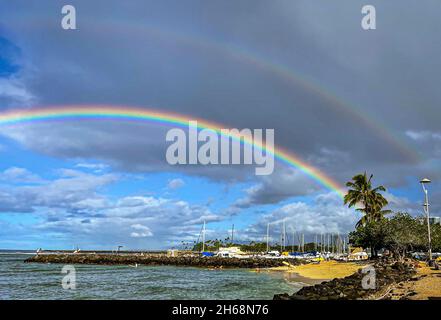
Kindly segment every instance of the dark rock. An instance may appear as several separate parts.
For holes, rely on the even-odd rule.
[[[367,275],[359,270],[354,274],[344,278],[336,279],[316,285],[303,288],[293,295],[289,296],[289,299],[296,300],[300,299],[313,300],[317,299],[322,300],[348,299],[353,300],[366,298],[368,296],[376,293],[392,284],[408,280],[415,277],[415,265],[412,261],[396,262],[389,260],[379,260],[374,266],[376,273],[376,282],[375,289],[367,289],[362,288],[362,278]]]
[[[187,266],[217,268],[221,267],[230,268],[264,268],[275,267],[284,265],[283,261],[288,261],[287,259],[267,259],[255,257],[253,258],[232,258],[210,257],[188,256],[169,257],[163,254],[150,254],[146,255],[124,254],[40,254],[24,260],[26,262],[72,264],[87,264],[110,265],[166,265]],[[290,264],[296,265],[302,263],[297,260],[289,259]]]

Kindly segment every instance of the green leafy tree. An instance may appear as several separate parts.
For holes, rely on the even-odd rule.
[[[379,249],[388,249],[396,259],[401,260],[413,251],[425,251],[428,249],[427,230],[424,218],[420,217],[413,217],[406,213],[399,212],[389,218],[385,218],[378,221],[372,221],[360,226],[354,231],[349,234],[350,243],[355,246],[359,246],[365,248],[371,248],[372,256],[376,256]],[[432,245],[433,252],[441,251],[441,225],[431,225]]]
[[[349,234],[349,240],[352,245],[357,247],[370,248],[371,250],[371,256],[376,257],[378,250],[384,247],[386,242],[387,230],[387,219],[383,219],[378,221],[370,221],[360,226],[354,231]]]
[[[436,224],[431,226],[431,232],[432,248],[433,252],[441,252],[441,224]],[[427,231],[425,231],[424,234],[427,235]]]
[[[416,218],[411,217],[408,213],[398,213],[386,221],[386,234],[384,246],[385,248],[389,249],[398,260],[403,260],[407,253],[416,249],[423,248],[427,242],[425,238],[426,234],[424,231],[424,225]]]

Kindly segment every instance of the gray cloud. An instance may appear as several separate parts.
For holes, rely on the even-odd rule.
[[[0,78],[0,101],[3,107],[8,106],[10,107],[14,105],[21,107],[30,105],[35,102],[35,97],[29,92],[21,79],[16,77],[9,78]]]
[[[11,168],[6,169],[2,172],[0,172],[0,181],[15,182],[36,183],[40,183],[44,180],[38,176],[39,175],[34,174],[25,168],[13,167],[9,167]]]
[[[17,208],[21,208],[22,204],[26,204],[27,211],[35,211],[36,207],[63,208],[70,212],[75,212],[90,209],[102,208],[106,206],[104,198],[96,191],[101,188],[117,181],[118,177],[114,174],[96,175],[89,174],[74,170],[64,169],[58,170],[59,178],[51,181],[45,181],[39,178],[34,174],[25,169],[11,168],[2,173],[11,179],[6,182],[1,186],[0,190],[7,201],[3,202],[3,212],[7,212],[11,209]],[[10,185],[19,182],[22,184],[14,187]],[[10,203],[9,207],[4,205]],[[38,184],[34,184],[37,180]]]
[[[410,161],[378,132],[363,124],[354,114],[367,114],[380,126],[387,127],[391,135],[400,136],[406,127],[436,126],[438,90],[428,91],[427,83],[415,80],[436,74],[437,65],[421,66],[441,49],[430,37],[432,28],[423,23],[407,24],[402,21],[418,12],[438,23],[430,4],[423,8],[409,2],[399,16],[391,4],[376,3],[382,18],[376,33],[365,33],[360,28],[360,4],[348,1],[342,3],[281,1],[270,4],[252,6],[253,15],[260,19],[249,19],[250,7],[244,3],[233,6],[196,2],[183,6],[175,3],[181,10],[170,16],[169,6],[156,3],[137,3],[127,6],[110,1],[104,9],[90,2],[74,1],[80,9],[79,31],[68,34],[58,27],[58,3],[39,5],[26,5],[26,12],[34,10],[35,16],[28,19],[15,19],[24,13],[21,1],[11,5],[15,10],[14,17],[6,16],[2,20],[6,30],[27,30],[15,39],[17,43],[25,43],[22,54],[32,63],[34,76],[26,81],[27,88],[37,96],[41,104],[98,103],[153,105],[167,111],[176,111],[225,123],[232,127],[275,127],[277,142],[307,159],[319,156],[324,148],[350,154],[350,161],[369,168],[386,167],[390,171],[396,162],[406,163]],[[289,81],[278,72],[269,61],[279,61],[285,70],[296,75],[297,81]],[[117,158],[127,150],[112,151],[98,148],[94,154]],[[325,88],[346,101],[347,108],[322,93],[319,87]],[[415,93],[424,89],[426,102],[416,108],[409,104],[415,101]],[[79,149],[68,144],[55,153],[75,154]],[[244,47],[255,56],[239,55],[234,47]],[[402,77],[403,63],[412,70],[413,77]],[[210,19],[194,18],[194,10],[204,12]],[[264,57],[264,64],[252,64],[256,56]],[[428,119],[414,116],[421,112],[434,115]],[[153,156],[160,157],[161,151],[151,146]],[[408,51],[395,53],[404,43]],[[112,16],[111,22],[102,14],[103,10]],[[403,101],[402,91],[413,97]],[[303,82],[307,77],[313,85],[305,86]],[[386,84],[390,86],[387,90],[378,90]],[[402,36],[396,36],[398,25]],[[39,35],[45,32],[44,42]],[[34,19],[44,23],[35,24]],[[404,144],[409,143],[401,136]],[[66,128],[68,138],[70,129]]]
[[[240,208],[248,208],[255,205],[270,204],[278,203],[283,200],[298,196],[308,195],[319,190],[319,186],[315,183],[303,173],[298,170],[294,170],[285,168],[282,168],[274,173],[276,174],[262,177],[260,182],[245,190],[246,196],[237,200],[233,205],[233,207]]]
[[[107,1],[105,5],[88,1],[72,1],[78,8],[78,30],[70,33],[59,28],[61,1],[34,4],[27,1],[1,2],[0,7],[1,32],[21,50],[20,72],[6,79],[0,78],[0,109],[22,106],[70,104],[106,104],[148,106],[223,123],[228,127],[247,128],[275,128],[276,142],[342,183],[354,174],[366,170],[375,174],[376,183],[392,187],[407,187],[417,177],[428,176],[435,180],[441,178],[440,167],[441,144],[436,138],[439,131],[441,93],[438,89],[441,47],[436,32],[441,27],[438,15],[439,3],[427,0],[424,5],[408,0],[397,2],[372,1],[379,13],[378,29],[367,33],[360,28],[362,2],[352,1],[260,1],[210,2],[197,0],[184,3],[178,1],[152,2],[133,2]],[[298,171],[279,166],[273,176],[258,178],[252,177],[252,169],[241,167],[171,167],[164,162],[166,128],[158,125],[112,121],[55,122],[0,127],[0,134],[36,152],[63,159],[97,160],[115,170],[127,172],[179,171],[186,174],[205,176],[220,182],[251,181],[255,185],[230,209],[236,213],[244,208],[280,202],[296,196],[321,192],[320,187]],[[103,207],[113,216],[128,219],[145,214],[149,219],[169,205],[170,217],[183,214],[196,223],[204,216],[213,221],[220,218],[205,208],[165,203],[156,208],[147,206],[148,199],[124,198],[117,206],[94,190],[117,179],[113,176],[99,177],[81,175],[66,177],[48,187],[48,196],[42,195],[40,186],[21,188],[14,194],[2,189],[5,200],[1,204],[13,211],[32,211],[36,205],[53,206],[55,211],[62,207],[74,215],[64,224],[102,226],[91,218],[76,220],[75,214],[103,215]],[[331,212],[334,208],[312,207],[298,203],[274,214],[308,214],[307,210]],[[130,226],[138,223],[151,228],[147,220],[127,223],[116,220],[108,224],[130,234]],[[179,235],[184,237],[193,235],[194,227],[180,226]],[[67,200],[57,189],[70,191],[71,196]],[[439,193],[439,184],[433,184],[434,195]],[[398,207],[413,209],[410,205],[394,203]],[[10,203],[18,197],[27,201]],[[55,220],[47,226],[62,224]]]
[[[206,206],[196,205],[180,200],[173,200],[160,197],[148,196],[142,194],[121,196],[116,198],[104,195],[102,189],[124,178],[111,174],[86,173],[76,170],[60,169],[58,173],[58,178],[48,181],[42,181],[37,185],[33,185],[31,181],[20,180],[21,185],[14,185],[14,181],[9,181],[0,187],[0,212],[21,214],[32,213],[38,218],[36,222],[26,227],[28,234],[45,235],[46,239],[60,240],[56,245],[69,247],[73,244],[91,248],[108,248],[121,244],[131,248],[138,248],[145,247],[147,239],[152,247],[160,248],[169,245],[174,245],[182,240],[195,241],[204,220],[208,223],[221,221],[225,217],[214,213]],[[19,239],[21,233],[15,234],[11,231],[8,239]],[[8,225],[8,230],[19,227],[12,225]],[[28,170],[22,169],[28,175],[33,175]]]
[[[353,210],[342,206],[341,199],[333,193],[325,193],[315,197],[314,201],[310,204],[300,201],[288,203],[279,208],[274,210],[268,214],[264,215],[256,222],[243,230],[243,238],[247,240],[262,240],[266,234],[267,225],[270,224],[271,242],[280,242],[280,235],[284,220],[290,239],[292,239],[292,232],[296,232],[296,236],[301,233],[305,234],[306,241],[313,241],[315,235],[330,233],[344,235],[353,230],[355,223],[360,219],[361,215]]]

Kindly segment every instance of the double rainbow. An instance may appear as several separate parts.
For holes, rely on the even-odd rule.
[[[176,125],[182,127],[188,127],[190,121],[197,121],[197,127],[200,129],[208,129],[213,130],[220,135],[224,135],[220,130],[229,128],[216,123],[175,113],[160,111],[152,109],[128,107],[116,106],[57,106],[55,107],[35,108],[31,109],[14,111],[8,111],[0,113],[0,125],[8,125],[31,122],[50,120],[77,119],[111,119],[134,120],[148,121],[168,125]],[[256,143],[251,139],[244,138],[243,142],[263,150],[269,154],[273,154],[276,159],[300,170],[325,187],[335,192],[341,197],[343,197],[343,189],[340,184],[316,168],[302,160],[295,154],[279,147],[270,148]],[[227,135],[233,139],[242,139],[234,134]]]

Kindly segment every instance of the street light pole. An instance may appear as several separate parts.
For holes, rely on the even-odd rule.
[[[428,247],[429,261],[432,260],[431,240],[430,220],[429,207],[428,195],[428,191],[425,186],[425,184],[427,184],[431,182],[429,179],[425,178],[421,180],[420,181],[420,182],[422,186],[424,194],[425,194],[424,211],[426,215],[428,232]]]

